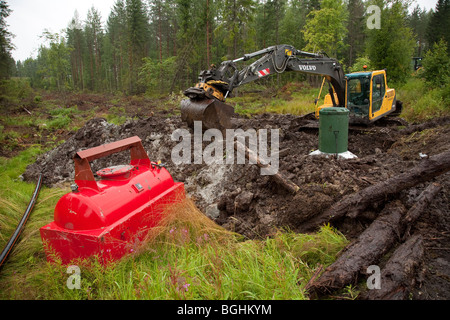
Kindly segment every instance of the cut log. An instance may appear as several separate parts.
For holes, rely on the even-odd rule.
[[[373,203],[381,203],[389,199],[389,197],[405,189],[410,188],[416,185],[427,181],[450,170],[450,149],[444,152],[421,161],[420,164],[408,171],[376,184],[368,187],[356,193],[346,196],[341,200],[337,202],[321,214],[305,222],[300,229],[301,232],[311,231],[330,221],[336,220],[347,215],[352,218],[356,217],[366,209]]]
[[[413,133],[418,131],[422,131],[426,129],[434,128],[438,126],[442,126],[447,125],[450,121],[450,117],[443,117],[439,118],[435,118],[429,121],[424,122],[419,124],[411,125],[410,125],[405,128],[400,130],[398,134],[405,135],[409,135]]]
[[[319,278],[310,287],[310,293],[322,294],[326,294],[336,290],[344,288],[347,284],[355,284],[358,280],[359,273],[366,273],[367,267],[377,262],[390,248],[398,239],[403,230],[401,222],[406,210],[400,201],[395,201],[387,204],[379,216],[357,239],[344,249],[342,253],[333,264],[329,266]]]
[[[420,272],[420,267],[422,263],[424,254],[423,239],[421,235],[414,235],[408,239],[405,243],[398,247],[384,267],[381,274],[381,288],[378,290],[370,290],[363,294],[360,298],[374,300],[403,300],[408,299],[411,288],[415,285],[417,276]],[[435,183],[431,183],[417,198],[416,203],[409,209],[402,222],[406,225],[406,230],[404,234],[404,238],[408,236],[411,228],[420,215],[429,205],[442,188],[441,184]]]
[[[437,183],[432,183],[417,197],[417,201],[407,212],[400,201],[392,202],[385,206],[378,218],[359,236],[357,240],[348,246],[343,253],[310,288],[314,292],[323,293],[342,288],[346,285],[356,283],[359,273],[366,273],[363,269],[370,265],[378,263],[379,260],[403,234],[407,234],[415,221],[428,206],[441,189],[441,185]],[[423,256],[423,242],[421,236],[414,236],[398,248],[383,269],[381,276],[381,289],[372,289],[362,297],[369,299],[405,299],[409,293],[410,288],[414,283],[415,276]]]
[[[372,289],[363,293],[359,298],[370,300],[404,300],[408,299],[412,288],[415,285],[417,276],[420,272],[420,268],[422,264],[424,252],[423,241],[422,237],[419,235],[415,235],[411,237],[403,244],[396,249],[391,257],[383,268],[382,268],[380,280],[380,289]]]
[[[269,176],[278,184],[283,187],[287,190],[292,193],[296,193],[300,188],[294,183],[288,179],[278,172],[275,173],[269,164],[263,164],[255,153],[240,142],[236,140],[234,146],[238,152],[242,152],[244,149],[245,155],[249,162],[257,165],[258,167],[263,168],[268,170],[268,172],[273,172],[273,174]]]
[[[417,201],[408,211],[404,219],[404,220],[407,225],[407,229],[405,233],[405,237],[408,237],[411,227],[415,221],[420,215],[428,206],[441,189],[441,185],[437,183],[432,183],[421,193],[417,199]]]

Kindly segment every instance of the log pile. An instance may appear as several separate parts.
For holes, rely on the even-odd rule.
[[[351,194],[345,197],[341,200],[337,202],[321,214],[311,219],[303,224],[300,231],[305,232],[311,231],[326,223],[335,221],[346,216],[352,218],[356,218],[362,213],[371,205],[375,203],[379,204],[387,201],[403,190],[407,189],[428,181],[435,177],[440,175],[450,170],[450,150],[423,160],[419,165],[403,173],[381,182],[368,187],[356,193]]]
[[[420,215],[430,204],[442,188],[438,183],[430,183],[426,189],[417,197],[414,205],[408,211],[401,201],[395,198],[401,191],[428,181],[450,170],[450,150],[438,155],[425,159],[417,166],[403,173],[347,196],[333,205],[323,213],[305,222],[303,226],[303,231],[311,231],[326,223],[332,222],[344,217],[355,219],[360,216],[373,204],[384,205],[383,209],[373,222],[350,244],[342,251],[336,261],[324,270],[322,274],[311,279],[308,285],[308,293],[312,296],[320,296],[330,294],[349,285],[354,285],[363,279],[370,277],[369,266],[378,266],[387,253],[391,254],[389,260],[384,265],[379,278],[382,284],[380,288],[365,291],[360,295],[359,299],[407,299],[419,273],[424,252],[422,235],[416,234],[411,235],[411,228]]]
[[[325,270],[321,277],[310,286],[310,290],[320,294],[326,294],[342,288],[349,284],[355,284],[359,274],[369,266],[375,264],[391,247],[398,239],[402,226],[401,221],[406,212],[406,210],[401,202],[396,201],[388,204],[384,209],[381,214],[354,242],[347,246],[335,262]]]

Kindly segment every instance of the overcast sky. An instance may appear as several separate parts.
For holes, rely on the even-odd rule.
[[[103,24],[105,22],[116,0],[13,0],[7,0],[9,7],[13,11],[7,19],[8,29],[14,35],[13,42],[16,48],[12,53],[14,59],[23,61],[30,56],[35,58],[41,42],[39,38],[46,28],[51,32],[59,32],[67,27],[74,15],[76,9],[81,20],[86,19],[88,11],[93,5],[101,14]],[[430,9],[435,7],[437,0],[414,0],[422,8]]]

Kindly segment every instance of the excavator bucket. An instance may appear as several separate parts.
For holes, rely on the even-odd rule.
[[[217,100],[205,98],[206,99],[184,99],[181,103],[181,115],[182,121],[185,121],[190,127],[194,127],[194,121],[202,121],[202,128],[205,130],[213,128],[221,130],[232,128],[231,117],[234,113],[234,108],[231,106]]]

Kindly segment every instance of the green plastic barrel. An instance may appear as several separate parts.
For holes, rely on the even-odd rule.
[[[329,153],[336,154],[346,152],[348,148],[348,135],[349,113],[348,109],[340,107],[329,107],[319,110],[319,150],[324,153]]]

